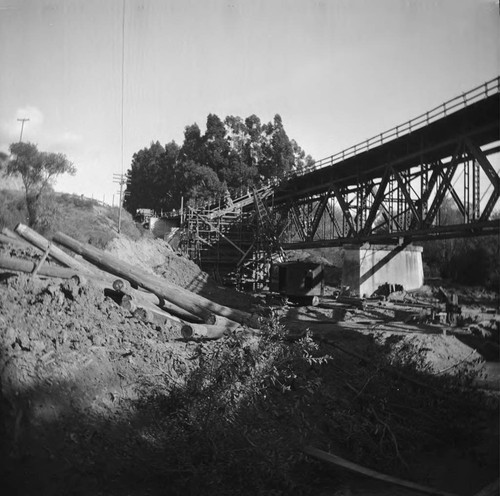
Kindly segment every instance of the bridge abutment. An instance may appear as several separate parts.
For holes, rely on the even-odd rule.
[[[349,245],[344,246],[344,259],[342,273],[342,285],[350,288],[352,292],[364,296],[371,296],[384,283],[401,285],[406,290],[416,289],[422,286],[424,278],[423,273],[422,253],[423,247],[411,245],[373,245],[365,244],[361,246]]]

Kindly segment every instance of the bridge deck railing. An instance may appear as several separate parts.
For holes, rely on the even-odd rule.
[[[500,77],[496,77],[432,109],[410,120],[405,123],[392,128],[364,141],[356,144],[333,155],[317,161],[312,165],[297,171],[292,171],[287,175],[287,179],[294,177],[301,176],[313,171],[341,162],[348,158],[369,150],[399,137],[410,133],[454,112],[486,98],[500,92]]]

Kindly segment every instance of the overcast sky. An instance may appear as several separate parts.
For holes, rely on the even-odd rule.
[[[19,138],[21,126],[17,118],[28,118],[22,140],[37,143],[40,149],[65,153],[78,169],[76,177],[59,179],[56,190],[85,194],[109,202],[117,189],[112,176],[122,170],[122,137],[123,133],[123,171],[127,171],[133,153],[155,141],[182,143],[184,127],[196,121],[204,131],[207,113],[215,113],[222,119],[228,115],[248,116],[255,113],[265,123],[279,112],[288,135],[317,160],[403,122],[500,74],[500,30],[498,0],[51,0],[0,0],[0,151]]]

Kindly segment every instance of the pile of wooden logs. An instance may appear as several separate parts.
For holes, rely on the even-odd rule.
[[[69,255],[48,240],[25,225],[19,224],[15,229],[15,233],[7,229],[2,230],[0,242],[8,242],[15,246],[34,246],[43,252],[42,258],[36,263],[12,257],[0,256],[0,269],[29,273],[42,276],[64,278],[87,278],[115,293],[120,304],[131,311],[138,318],[162,324],[172,320],[181,323],[181,335],[186,339],[201,337],[212,339],[218,338],[230,331],[241,329],[254,334],[260,323],[258,318],[248,313],[221,305],[152,274],[146,274],[137,267],[119,260],[97,248],[82,243],[60,232],[54,234],[53,241],[78,255],[91,264],[86,264]],[[63,266],[55,266],[44,263],[48,256]]]

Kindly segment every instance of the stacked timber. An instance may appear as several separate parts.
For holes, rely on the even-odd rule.
[[[243,328],[252,333],[260,324],[257,318],[250,314],[218,304],[172,283],[158,276],[143,273],[139,268],[121,261],[97,248],[86,245],[60,232],[56,233],[52,240],[79,255],[92,265],[87,266],[66,253],[45,238],[21,223],[16,228],[16,234],[11,232],[2,234],[12,241],[35,246],[45,254],[38,263],[9,257],[0,257],[0,268],[13,271],[48,277],[75,278],[82,280],[86,277],[101,285],[109,295],[123,307],[131,311],[136,318],[156,323],[162,325],[170,321],[180,323],[182,337],[188,339],[198,337],[213,339],[221,337],[228,332]],[[48,256],[66,267],[49,265],[44,262]]]

